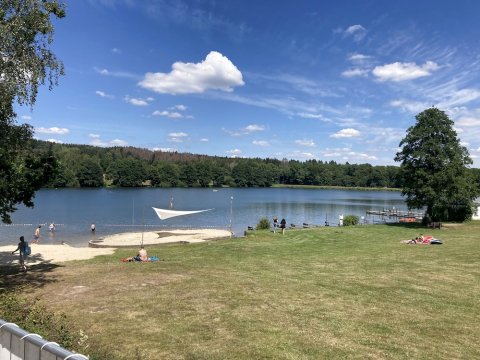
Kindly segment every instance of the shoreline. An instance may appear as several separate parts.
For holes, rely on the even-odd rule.
[[[32,252],[25,261],[27,266],[43,263],[60,263],[69,261],[90,259],[100,255],[112,255],[117,248],[140,248],[143,234],[143,246],[179,243],[196,243],[221,239],[230,238],[230,232],[226,230],[210,229],[198,229],[178,230],[139,232],[126,232],[113,235],[109,235],[94,241],[89,247],[74,247],[67,244],[54,245],[50,244],[30,244]],[[17,243],[6,246],[0,246],[0,263],[7,265],[18,265],[19,259],[18,251],[14,254],[10,253],[17,248]]]

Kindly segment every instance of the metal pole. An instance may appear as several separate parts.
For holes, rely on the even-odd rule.
[[[143,247],[144,235],[145,222],[144,217],[144,207],[142,207],[142,232],[141,243],[141,247]]]
[[[234,236],[233,235],[232,230],[232,226],[233,210],[233,201],[234,197],[232,195],[230,198],[230,235],[231,233],[230,237]]]

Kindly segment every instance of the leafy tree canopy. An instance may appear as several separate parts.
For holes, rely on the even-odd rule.
[[[434,221],[461,221],[471,218],[472,213],[473,201],[478,194],[478,188],[472,178],[468,167],[472,162],[466,148],[461,145],[452,124],[454,124],[444,112],[436,108],[429,108],[416,116],[416,124],[408,129],[406,137],[400,142],[401,151],[396,154],[395,161],[401,162],[400,173],[403,185],[402,191],[406,198],[407,205],[411,208],[427,207],[427,213]]]
[[[32,199],[36,191],[48,181],[48,177],[55,173],[56,163],[51,154],[36,153],[32,147],[33,133],[32,129],[28,124],[17,125],[14,104],[34,106],[39,86],[48,83],[49,88],[57,84],[58,77],[63,74],[63,65],[56,58],[49,48],[53,38],[53,28],[51,17],[61,18],[65,15],[64,6],[56,0],[0,0],[0,160],[0,215],[3,222],[11,222],[10,213],[14,211],[16,204],[21,203],[27,206],[33,206]]]

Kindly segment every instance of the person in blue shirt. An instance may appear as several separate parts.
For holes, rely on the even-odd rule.
[[[21,267],[21,271],[27,271],[27,269],[25,265],[25,260],[26,254],[27,244],[24,239],[24,236],[20,236],[20,241],[18,244],[17,249],[16,249],[11,253],[13,254],[17,251],[19,251],[19,262]]]

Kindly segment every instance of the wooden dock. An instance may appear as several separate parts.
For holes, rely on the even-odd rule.
[[[421,219],[424,217],[424,213],[420,212],[408,211],[404,211],[393,209],[386,209],[382,210],[367,210],[365,214],[369,215],[387,217],[404,218],[408,218]]]

